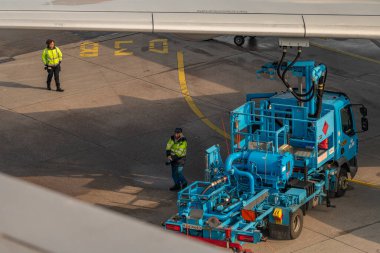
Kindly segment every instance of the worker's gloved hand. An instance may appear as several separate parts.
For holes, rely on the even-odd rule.
[[[167,162],[166,160],[165,165],[170,165],[172,161],[172,157],[170,156],[167,157]]]
[[[44,70],[47,70],[48,69],[48,65],[45,65],[44,68]]]

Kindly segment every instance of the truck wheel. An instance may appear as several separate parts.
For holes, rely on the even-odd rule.
[[[291,213],[289,219],[290,223],[289,226],[280,225],[271,223],[269,223],[269,233],[271,238],[279,240],[284,240],[295,239],[301,234],[303,226],[303,214],[301,209],[299,209],[293,213]]]
[[[245,40],[243,36],[236,36],[235,35],[234,40],[235,45],[240,46],[242,46],[244,44]]]
[[[303,214],[300,208],[298,210],[291,214],[290,217],[290,227],[289,225],[290,231],[290,237],[291,239],[295,239],[298,238],[302,231],[303,225]]]
[[[340,197],[344,196],[345,193],[348,187],[348,173],[346,168],[344,167],[342,167],[339,173],[337,180],[337,190],[335,194],[335,197]]]

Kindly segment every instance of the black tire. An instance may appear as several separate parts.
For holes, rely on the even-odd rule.
[[[346,168],[347,167],[342,167],[340,170],[337,180],[338,186],[337,184],[337,189],[335,193],[335,197],[340,197],[344,196],[346,191],[348,187],[348,172]]]
[[[271,238],[279,240],[285,240],[296,239],[301,234],[303,226],[303,213],[301,209],[299,209],[293,213],[290,214],[290,224],[289,226],[279,225],[271,223],[269,223],[269,233]]]
[[[302,231],[303,225],[303,214],[301,209],[298,209],[298,210],[290,215],[290,239],[294,239],[298,238]]]
[[[244,44],[245,40],[246,39],[242,36],[236,36],[235,35],[234,40],[235,45],[240,46],[242,46]]]

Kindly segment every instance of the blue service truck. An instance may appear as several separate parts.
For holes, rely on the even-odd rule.
[[[353,105],[344,93],[324,90],[327,77],[327,68],[322,64],[317,64],[312,61],[297,61],[302,51],[299,47],[297,55],[293,61],[285,63],[286,49],[279,62],[265,64],[257,73],[261,76],[266,75],[273,79],[276,75],[288,89],[285,93],[247,94],[247,102],[231,112],[230,121],[232,153],[223,162],[218,145],[213,146],[206,151],[205,181],[196,181],[178,193],[178,213],[163,223],[165,229],[172,230],[222,246],[240,250],[240,245],[246,242],[257,243],[265,239],[267,235],[276,239],[295,239],[301,234],[303,223],[303,217],[307,210],[320,204],[331,206],[330,198],[343,196],[347,188],[347,180],[349,176],[354,177],[358,167],[357,163],[358,145],[357,129],[354,122]],[[359,105],[361,115],[362,131],[368,130],[367,110],[363,105]],[[290,73],[300,81],[300,87],[295,89],[290,86]]]

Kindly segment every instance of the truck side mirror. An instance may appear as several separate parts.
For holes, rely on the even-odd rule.
[[[362,130],[363,132],[368,131],[368,119],[364,117],[361,118],[361,122]]]
[[[367,108],[363,105],[365,104],[351,104],[352,108],[358,108],[359,106],[359,111],[362,117],[361,118],[361,126],[362,130],[359,132],[356,133],[360,133],[368,131],[368,119],[366,118],[367,116]]]
[[[363,117],[366,117],[367,115],[367,108],[363,106],[361,107],[360,108],[360,112]],[[368,124],[368,121],[367,122]]]

